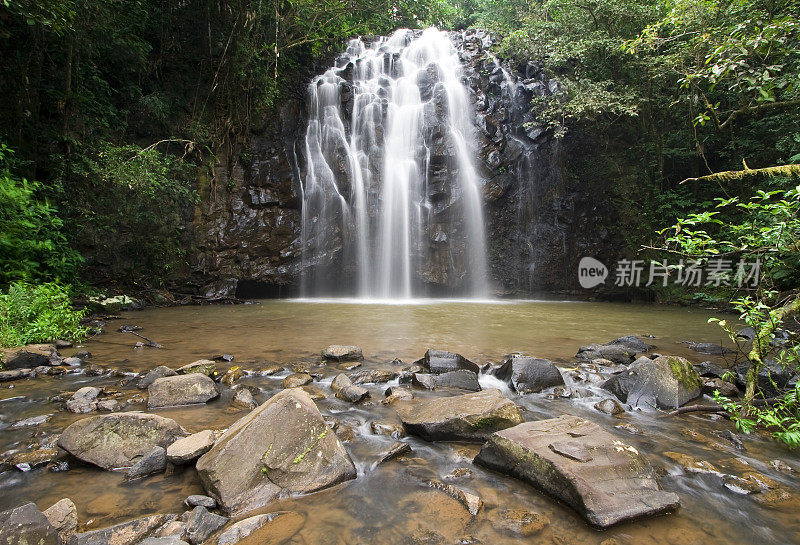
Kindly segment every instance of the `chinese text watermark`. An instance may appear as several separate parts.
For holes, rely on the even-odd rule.
[[[670,284],[688,287],[717,286],[757,287],[762,263],[759,258],[752,262],[741,259],[737,261],[723,258],[709,258],[695,260],[685,260],[681,259],[676,262],[635,260],[623,259],[618,261],[614,273],[614,285],[619,287],[666,286]],[[588,289],[604,283],[609,274],[609,270],[602,262],[590,257],[583,257],[579,264],[578,279],[582,287]]]

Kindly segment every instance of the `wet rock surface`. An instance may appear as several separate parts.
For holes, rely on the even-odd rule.
[[[158,378],[148,387],[148,409],[205,403],[219,396],[216,385],[209,377],[201,373],[188,374]]]
[[[606,345],[592,344],[580,348],[576,356],[578,359],[587,360],[592,360],[600,358],[608,360],[614,363],[626,365],[633,362],[637,351],[633,349],[628,345],[624,344],[608,344]]]
[[[564,380],[559,370],[552,361],[525,356],[512,356],[504,361],[502,365],[493,373],[502,380],[509,381],[514,390],[522,394],[539,392],[550,387],[564,385]]]
[[[190,463],[209,451],[214,444],[215,436],[213,431],[209,430],[204,430],[179,439],[167,447],[166,455],[169,462],[177,465]]]
[[[224,526],[230,520],[226,517],[209,512],[204,506],[197,506],[191,512],[186,520],[186,535],[189,542],[193,545],[198,545],[205,541],[210,535]]]
[[[313,492],[356,477],[354,464],[336,436],[328,427],[308,394],[298,389],[289,389],[278,394],[238,421],[219,438],[212,449],[197,461],[197,470],[204,487],[228,513],[243,512],[266,505],[283,490],[294,493]]]
[[[478,375],[471,371],[463,369],[461,370],[447,372],[434,376],[434,383],[437,388],[452,388],[469,391],[479,391],[482,389],[479,382]]]
[[[283,379],[282,384],[284,388],[293,388],[303,386],[309,384],[313,382],[313,378],[306,373],[295,373],[288,376]]]
[[[154,415],[128,412],[86,418],[69,425],[61,435],[57,444],[70,454],[83,461],[107,469],[131,467],[139,457],[149,453],[156,446],[165,447],[171,444],[177,439],[187,434],[175,420]]]
[[[154,446],[151,450],[136,461],[132,467],[128,470],[127,477],[130,480],[140,479],[158,473],[162,473],[166,469],[167,463],[166,450],[160,446]]]
[[[356,346],[332,345],[324,349],[321,354],[322,358],[340,362],[353,361],[359,361],[363,359],[362,349]]]
[[[88,386],[80,389],[73,394],[72,398],[67,402],[66,407],[70,412],[81,414],[91,412],[97,409],[97,398],[103,391],[99,388]]]
[[[686,359],[672,356],[663,356],[655,359],[641,358],[631,365],[626,372],[619,373],[604,383],[602,387],[615,395],[622,401],[638,407],[656,407],[664,409],[675,409],[701,396],[701,383],[696,371]]]
[[[182,366],[176,369],[177,374],[184,375],[197,373],[212,377],[216,370],[216,363],[212,360],[202,359]]]
[[[482,442],[494,432],[521,423],[523,419],[516,405],[511,401],[503,397],[499,390],[489,389],[481,392],[440,398],[399,402],[392,405],[409,433],[419,436],[429,441],[455,441]]]
[[[174,515],[159,514],[140,518],[106,528],[73,534],[68,540],[67,545],[133,545],[144,539],[157,528],[169,520],[174,519]]]
[[[47,509],[43,513],[48,520],[58,533],[62,541],[66,542],[69,536],[76,533],[78,522],[77,508],[70,498],[63,498]]]
[[[563,416],[558,418],[526,423],[498,432],[491,436],[476,458],[475,462],[523,480],[573,507],[593,525],[604,528],[624,521],[669,511],[678,507],[679,501],[675,494],[661,490],[651,466],[637,450],[619,440],[595,424],[576,417]]]
[[[28,503],[19,507],[0,513],[0,541],[5,545],[60,545],[59,535],[46,516],[32,503]]]
[[[433,374],[439,374],[463,369],[478,373],[480,369],[476,364],[470,361],[459,354],[440,350],[428,349],[423,358],[416,362]]]
[[[55,346],[50,344],[33,344],[20,347],[4,349],[4,353],[0,361],[4,370],[25,369],[30,369],[44,365],[49,365],[60,360]]]
[[[354,385],[348,376],[340,372],[333,380],[331,384],[331,388],[337,398],[353,403],[361,402],[369,396],[369,392],[367,389],[360,386]]]
[[[165,377],[176,376],[178,373],[172,369],[166,366],[158,366],[143,376],[137,383],[138,388],[143,389],[147,389],[156,379]]]

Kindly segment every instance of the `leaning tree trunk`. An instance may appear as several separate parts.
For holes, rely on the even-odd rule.
[[[758,375],[770,346],[771,336],[775,329],[787,318],[800,312],[800,295],[794,295],[786,304],[770,312],[770,320],[755,331],[752,348],[749,354],[750,366],[746,374],[746,386],[744,402],[742,408],[744,412],[748,412],[756,393]]]

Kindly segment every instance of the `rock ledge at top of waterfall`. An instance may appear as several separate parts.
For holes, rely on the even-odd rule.
[[[522,480],[573,507],[592,525],[603,528],[625,521],[671,511],[679,506],[678,495],[660,489],[654,470],[647,460],[634,448],[617,439],[594,423],[572,416],[565,415],[557,418],[526,423],[494,433],[475,458],[476,463]]]

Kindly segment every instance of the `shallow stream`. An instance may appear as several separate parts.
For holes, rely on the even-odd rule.
[[[343,369],[334,364],[320,365],[319,350],[330,344],[360,345],[366,358],[361,368],[403,369],[432,347],[457,352],[479,364],[501,361],[504,354],[520,352],[554,360],[566,369],[577,366],[573,357],[580,346],[631,334],[646,335],[655,352],[730,365],[729,360],[696,354],[682,340],[730,344],[716,325],[706,323],[711,313],[694,309],[623,304],[562,302],[426,302],[398,305],[344,301],[265,301],[244,305],[156,309],[124,314],[120,320],[108,321],[105,333],[61,355],[84,349],[92,353],[91,363],[122,372],[91,377],[79,373],[0,384],[0,452],[22,451],[53,442],[53,436],[84,415],[73,415],[48,398],[90,384],[118,392],[121,402],[140,393],[131,377],[158,365],[174,367],[217,354],[234,354],[234,362],[217,364],[220,370],[235,365],[252,372],[277,364],[287,369],[271,377],[252,374],[239,382],[259,389],[255,399],[261,403],[281,389],[281,380],[294,369],[306,369],[318,377],[312,385],[328,396],[316,402],[324,415],[355,431],[353,440],[343,443],[358,467],[358,479],[323,492],[277,501],[268,511],[291,510],[306,518],[302,528],[287,543],[304,544],[509,543],[599,544],[614,537],[619,544],[800,543],[798,457],[762,434],[739,435],[745,450],[740,450],[722,433],[735,428],[719,416],[699,413],[670,417],[656,411],[629,411],[615,418],[594,410],[592,406],[607,395],[592,382],[571,384],[580,397],[565,400],[543,394],[516,395],[491,376],[480,377],[483,387],[496,387],[522,407],[527,420],[575,414],[592,420],[644,453],[660,473],[662,488],[678,493],[683,507],[673,514],[620,525],[602,532],[588,527],[580,516],[525,484],[470,463],[480,445],[428,442],[405,436],[414,453],[373,468],[374,461],[397,439],[370,431],[371,421],[400,425],[392,408],[381,404],[387,384],[368,385],[372,400],[355,406],[332,397],[329,380]],[[71,462],[66,472],[43,468],[24,472],[13,470],[0,474],[0,511],[33,500],[42,510],[66,496],[78,506],[81,529],[94,529],[155,512],[182,513],[184,497],[203,492],[193,467],[127,484],[123,475]],[[158,410],[193,432],[209,428],[224,429],[247,412],[230,408],[231,391],[225,386],[221,397],[203,406]],[[665,453],[672,451],[710,462],[722,472],[740,476],[755,471],[772,479],[775,493],[740,495],[724,487],[720,475],[689,473]],[[457,468],[469,468],[471,475],[450,482],[483,498],[485,508],[473,521],[459,502],[425,485],[427,479],[441,479]],[[551,523],[540,533],[526,539],[508,535],[496,523],[502,509],[521,509],[546,515]],[[139,338],[116,330],[122,323],[142,326],[141,334],[163,345],[163,349],[133,348]],[[22,419],[52,413],[46,424],[16,429],[10,425]],[[769,463],[777,458],[795,468],[795,473],[778,472]],[[250,543],[282,543],[277,535],[248,538]],[[632,424],[644,432],[640,436],[614,426]],[[133,401],[124,410],[145,410],[145,403]]]

